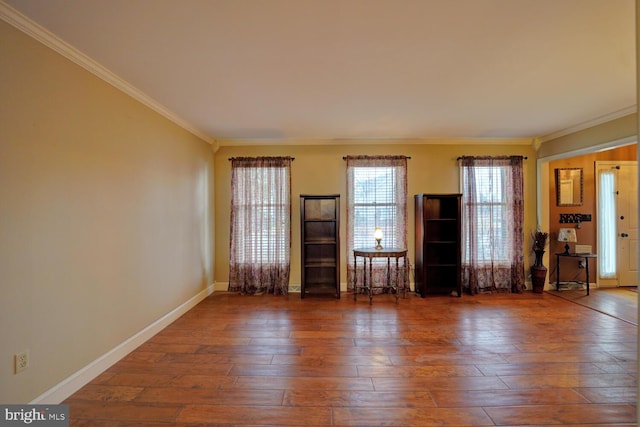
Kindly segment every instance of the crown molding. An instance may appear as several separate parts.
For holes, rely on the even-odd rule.
[[[212,141],[211,137],[167,108],[157,101],[147,95],[77,49],[64,41],[54,34],[5,3],[0,0],[0,18],[9,24],[70,60],[116,88],[140,102],[194,135],[208,143]]]
[[[216,142],[220,146],[249,146],[272,145],[303,145],[307,146],[312,145],[425,145],[532,145],[535,141],[531,138],[332,138],[277,138],[235,139],[217,139]]]
[[[220,145],[218,141],[214,139],[212,139],[210,143],[211,145],[211,149],[214,154],[220,149]]]
[[[584,122],[571,127],[560,130],[537,138],[540,144],[555,139],[574,133],[614,120],[637,112],[637,104],[623,109],[585,122]]]
[[[637,135],[631,136],[587,147],[585,147],[544,157],[537,158],[537,161],[542,163],[568,158],[596,153],[629,145],[637,144],[638,140]]]

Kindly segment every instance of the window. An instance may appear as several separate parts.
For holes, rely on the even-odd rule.
[[[347,267],[348,275],[347,279],[349,288],[353,287],[353,248],[371,248],[375,246],[375,241],[373,235],[376,227],[380,227],[383,233],[382,247],[406,248],[407,236],[406,220],[407,216],[407,187],[406,180],[407,158],[403,156],[348,156],[347,161],[347,246],[348,260]],[[386,260],[377,257],[374,262],[386,267]]]
[[[474,168],[475,179],[465,187],[467,192],[465,194],[475,193],[475,197],[464,198],[463,209],[463,216],[467,218],[475,218],[475,226],[474,231],[476,238],[472,246],[471,232],[464,233],[463,262],[470,263],[472,259],[476,259],[478,264],[507,263],[511,258],[512,246],[507,242],[512,241],[511,234],[514,231],[509,229],[508,224],[509,207],[507,203],[506,186],[505,182],[508,171],[505,167],[486,167],[480,166]],[[463,182],[469,181],[469,169],[463,170]],[[472,184],[474,188],[469,188]]]
[[[373,230],[377,227],[381,228],[386,247],[397,247],[400,239],[396,231],[398,215],[398,210],[402,211],[403,206],[399,206],[397,195],[395,191],[397,178],[394,167],[353,167],[354,226],[353,237],[354,247],[361,248],[371,247],[373,243]]]
[[[523,220],[524,222],[523,197],[522,156],[511,157],[465,157],[461,158],[462,214],[462,256],[463,284],[473,293],[486,291],[521,292],[524,288]]]
[[[232,159],[231,225],[230,276],[230,290],[248,293],[266,292],[287,294],[288,290],[290,263],[290,214],[291,210],[290,195],[290,158],[272,157],[244,158]]]
[[[599,220],[598,235],[599,254],[598,259],[598,273],[601,278],[616,278],[617,274],[617,263],[616,254],[617,250],[616,209],[615,193],[616,185],[616,178],[614,170],[608,170],[600,169],[598,172],[598,216]]]
[[[289,246],[289,230],[284,226],[289,209],[288,202],[288,189],[286,185],[277,188],[273,188],[274,179],[270,179],[269,175],[273,175],[279,180],[286,181],[287,168],[237,168],[235,178],[239,181],[234,193],[232,209],[237,213],[235,227],[242,232],[233,234],[236,240],[235,249],[235,258],[238,263],[252,263],[267,264],[271,262],[282,262],[286,260],[286,253]]]

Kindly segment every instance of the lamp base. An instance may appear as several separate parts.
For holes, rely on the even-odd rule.
[[[569,252],[570,247],[568,243],[566,243],[564,249],[565,247],[565,251],[564,254],[567,255],[571,252]]]
[[[381,250],[384,248],[381,245],[381,239],[376,239],[376,243],[377,243],[375,247],[375,250]]]

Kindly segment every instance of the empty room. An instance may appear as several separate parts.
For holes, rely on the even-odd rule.
[[[637,425],[637,213],[637,5],[635,0],[47,0],[0,0],[0,406],[0,424],[24,422],[31,410],[73,426],[224,426]]]

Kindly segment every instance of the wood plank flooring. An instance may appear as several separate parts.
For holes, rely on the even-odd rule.
[[[636,325],[638,325],[638,299],[637,288],[627,287],[621,287],[617,288],[597,288],[591,290],[590,295],[586,295],[586,291],[582,290],[566,290],[558,291],[552,290],[547,292],[553,295],[569,300],[577,304],[585,306]]]
[[[71,426],[419,426],[513,426],[536,425],[609,426],[636,425],[637,387],[637,326],[549,294],[493,295],[423,298],[410,294],[397,305],[392,295],[377,295],[371,307],[365,297],[354,302],[352,296],[344,293],[340,300],[324,297],[245,296],[226,293],[215,293],[69,398]]]

